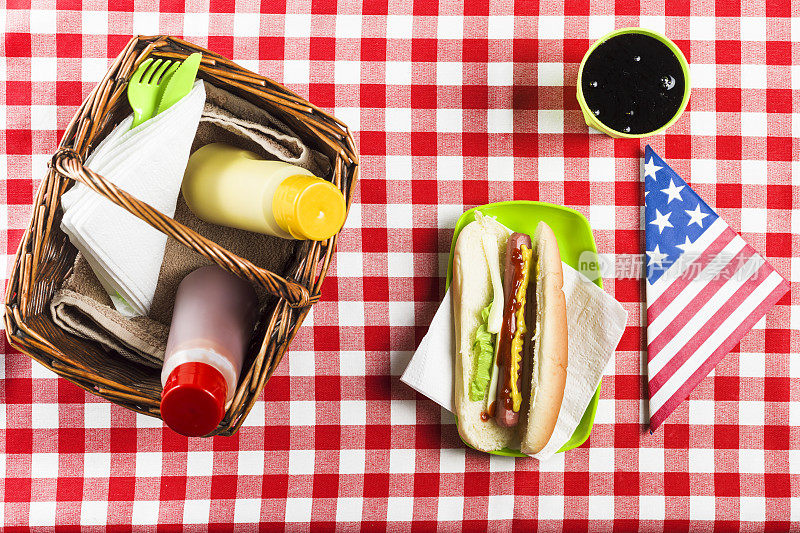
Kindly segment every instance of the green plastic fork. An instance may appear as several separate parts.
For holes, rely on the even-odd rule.
[[[128,99],[134,113],[133,128],[141,124],[155,115],[160,96],[160,87],[168,81],[180,65],[180,61],[176,61],[147,58],[134,73],[128,84],[127,93]]]

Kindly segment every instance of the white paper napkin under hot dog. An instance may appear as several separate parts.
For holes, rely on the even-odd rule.
[[[546,447],[534,456],[541,461],[549,458],[568,441],[579,423],[598,386],[608,362],[623,334],[627,319],[627,313],[617,301],[569,265],[562,263],[564,272],[564,291],[567,305],[568,337],[568,365],[565,392],[555,429]],[[451,294],[448,290],[432,321],[428,331],[401,377],[401,381],[428,397],[446,409],[452,412],[454,339]]]

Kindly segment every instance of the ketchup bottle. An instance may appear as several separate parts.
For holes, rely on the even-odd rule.
[[[249,283],[215,265],[195,270],[183,279],[178,288],[161,377],[163,389],[160,408],[162,419],[173,430],[186,436],[200,436],[208,434],[216,428],[224,416],[226,403],[233,398],[247,347],[255,323],[257,300],[254,290]]]

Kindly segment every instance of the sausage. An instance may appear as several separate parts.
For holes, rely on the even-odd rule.
[[[519,412],[516,412],[506,407],[505,401],[501,399],[502,391],[504,390],[508,372],[502,368],[498,380],[498,397],[496,401],[496,422],[499,426],[506,427],[512,427],[516,426],[519,420]]]
[[[524,244],[529,248],[533,245],[529,235],[522,233],[513,233],[509,238],[507,242],[504,267],[504,295],[507,301],[510,292],[514,274],[514,270],[511,263],[511,257],[513,250],[518,249]]]
[[[529,235],[521,233],[514,233],[509,237],[506,250],[504,284],[504,294],[506,302],[504,313],[503,326],[499,335],[500,349],[498,356],[498,362],[500,369],[497,389],[496,408],[496,421],[498,425],[505,427],[514,427],[519,421],[519,412],[515,412],[507,402],[510,395],[510,386],[507,382],[510,372],[509,366],[510,360],[511,341],[516,330],[515,301],[515,290],[514,283],[517,272],[512,257],[515,250],[519,249],[523,244],[531,249],[531,240]],[[517,377],[517,388],[519,391],[522,372],[522,366]],[[523,358],[527,355],[523,349]]]

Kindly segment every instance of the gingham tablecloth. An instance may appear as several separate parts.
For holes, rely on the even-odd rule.
[[[0,23],[7,30],[0,42],[0,136],[2,268],[8,269],[31,212],[32,197],[69,119],[132,34],[174,34],[215,50],[286,85],[350,124],[361,152],[361,180],[323,295],[241,430],[234,438],[186,439],[164,429],[158,420],[139,416],[87,394],[5,345],[0,367],[1,524],[8,526],[184,525],[191,530],[255,523],[289,529],[435,530],[521,529],[758,530],[800,528],[800,231],[800,6],[787,0],[614,2],[571,0],[562,2],[419,0],[263,0],[7,0]],[[673,38],[690,60],[693,90],[689,109],[674,127],[648,141],[737,230],[792,283],[792,289],[653,436],[646,433],[643,289],[638,279],[605,279],[605,286],[630,312],[629,325],[604,381],[594,429],[587,444],[545,463],[489,456],[464,449],[451,416],[401,383],[398,377],[425,331],[444,292],[445,262],[455,221],[464,209],[495,200],[536,199],[575,207],[590,219],[600,252],[614,257],[642,252],[640,154],[645,142],[613,139],[587,131],[574,96],[578,63],[591,41],[615,28],[638,25],[654,28]]]

